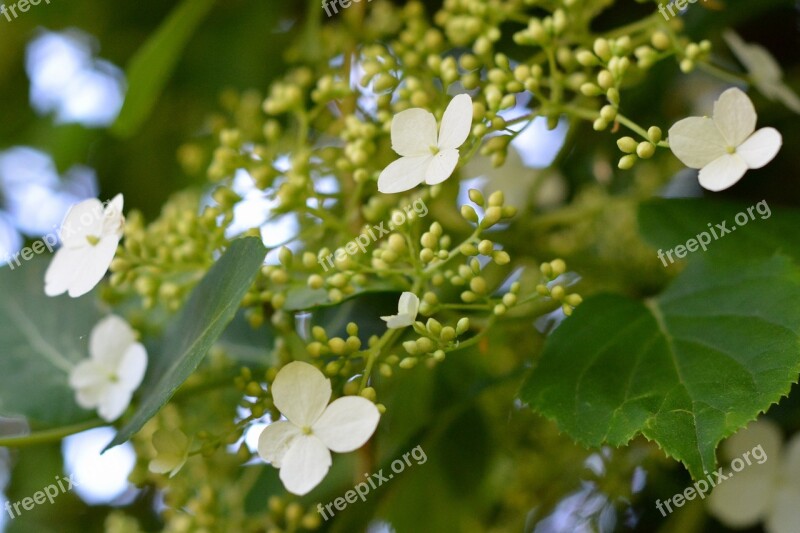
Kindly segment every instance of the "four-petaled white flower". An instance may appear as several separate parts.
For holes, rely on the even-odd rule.
[[[279,477],[288,491],[297,495],[305,495],[319,484],[328,472],[332,461],[330,451],[341,453],[354,451],[367,442],[376,429],[380,416],[378,409],[371,401],[359,396],[344,396],[329,404],[332,390],[330,381],[315,367],[307,363],[295,361],[283,367],[278,373],[272,385],[272,397],[275,405],[289,421],[275,421],[265,428],[259,437],[258,450],[260,456],[280,470]]]
[[[149,462],[149,471],[160,474],[169,474],[169,477],[173,477],[183,466],[188,458],[190,440],[184,433],[177,429],[173,429],[161,428],[154,432],[152,438],[152,443],[157,453],[156,457]]]
[[[753,83],[762,94],[771,100],[781,102],[796,113],[800,113],[800,97],[789,87],[783,82],[783,73],[779,64],[765,47],[760,45],[744,42],[736,32],[728,30],[723,35],[731,49],[750,74]]]
[[[387,322],[387,328],[392,329],[400,329],[412,325],[416,319],[419,307],[419,299],[414,293],[408,292],[403,292],[400,297],[398,304],[398,314],[394,315],[381,317],[381,319]]]
[[[753,104],[744,92],[735,87],[725,91],[714,104],[713,118],[690,117],[677,122],[669,131],[669,145],[674,154],[687,166],[700,169],[699,180],[701,186],[714,192],[726,189],[738,182],[748,169],[758,169],[770,162],[778,152],[782,144],[782,138],[779,132],[772,127],[755,130],[757,117]]]
[[[763,521],[765,530],[769,533],[797,533],[800,520],[800,434],[795,435],[784,449],[780,428],[771,421],[761,419],[731,437],[723,444],[722,451],[727,458],[749,463],[741,466],[739,471],[715,487],[708,500],[709,511],[727,526],[738,529],[752,527]]]
[[[119,194],[104,208],[99,200],[93,199],[86,200],[71,207],[62,224],[60,232],[62,246],[56,253],[45,275],[45,293],[49,296],[56,296],[68,291],[70,297],[76,298],[91,291],[101,280],[111,264],[123,234],[124,218],[122,214],[123,204],[123,196]]]
[[[136,342],[135,331],[119,316],[111,315],[100,321],[93,329],[90,336],[89,347],[90,358],[78,364],[70,373],[69,384],[75,390],[77,404],[86,409],[97,409],[99,416],[110,423],[120,417],[130,403],[133,393],[142,382],[147,365],[147,352],[141,343]]]
[[[436,130],[436,120],[433,114],[421,108],[413,108],[398,113],[393,119],[391,127],[392,148],[402,157],[389,165],[381,172],[378,182],[379,191],[385,193],[397,193],[411,189],[423,182],[432,185],[445,181],[453,172],[458,162],[459,156],[458,148],[465,142],[470,132],[473,114],[472,98],[465,93],[454,97],[445,110],[438,134]]]

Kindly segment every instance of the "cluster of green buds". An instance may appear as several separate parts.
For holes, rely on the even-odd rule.
[[[388,377],[392,375],[392,367],[396,365],[400,368],[406,370],[413,368],[422,360],[430,367],[445,360],[446,353],[458,347],[457,337],[465,334],[470,329],[470,320],[466,317],[461,318],[454,326],[444,326],[438,321],[431,317],[426,322],[416,321],[413,325],[414,331],[420,336],[416,339],[404,341],[402,347],[406,354],[402,358],[395,354],[389,355],[379,369],[381,374]]]
[[[576,293],[568,293],[568,288],[563,284],[556,280],[566,272],[566,264],[562,259],[557,259],[550,262],[540,264],[540,270],[542,274],[546,279],[546,283],[537,284],[536,290],[542,297],[549,297],[553,300],[562,304],[561,308],[565,315],[570,316],[575,308],[582,302],[582,297]]]
[[[617,146],[625,155],[619,160],[618,167],[623,170],[627,170],[633,167],[638,159],[650,159],[655,153],[658,145],[662,138],[662,130],[656,126],[651,126],[647,131],[647,140],[637,142],[634,138],[627,136],[618,139]]]
[[[124,243],[111,265],[111,298],[134,296],[141,297],[143,309],[151,309],[161,303],[169,312],[179,309],[190,291],[199,280],[203,272],[213,264],[215,254],[225,246],[224,226],[230,221],[232,215],[217,207],[206,207],[201,214],[197,214],[198,197],[194,194],[180,193],[172,198],[165,206],[159,218],[145,227],[143,215],[137,212],[130,213],[126,224]]]
[[[266,533],[299,533],[317,530],[322,524],[322,518],[316,509],[312,506],[305,506],[291,497],[270,496],[267,503],[268,511]]]

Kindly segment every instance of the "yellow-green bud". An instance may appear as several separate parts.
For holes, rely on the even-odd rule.
[[[448,342],[452,340],[456,337],[456,331],[452,326],[447,326],[441,329],[440,338],[443,342]]]
[[[439,335],[442,330],[442,326],[440,322],[439,322],[433,318],[429,318],[426,323],[426,327],[427,331],[434,335]]]
[[[504,204],[504,194],[502,190],[499,190],[492,193],[489,197],[488,204],[490,207],[501,206]]]
[[[643,159],[649,159],[654,155],[655,151],[655,147],[652,143],[648,142],[641,142],[637,147],[636,151],[638,156]]]
[[[622,170],[628,170],[632,168],[637,160],[637,156],[632,154],[624,156],[619,160],[618,164],[618,168]]]
[[[469,330],[470,325],[469,318],[463,316],[457,323],[456,328],[456,332],[459,336],[465,333]]]
[[[417,365],[418,360],[416,358],[412,357],[407,357],[403,359],[402,359],[399,364],[398,366],[402,369],[410,369]]]
[[[486,282],[484,278],[479,276],[475,276],[470,282],[470,289],[477,294],[482,295],[487,292],[487,286]]]
[[[617,146],[622,152],[630,154],[636,151],[638,144],[632,137],[628,136],[621,138],[617,140]]]
[[[433,343],[430,339],[426,337],[422,337],[416,341],[416,345],[419,353],[429,353],[433,351],[434,347]]]
[[[487,256],[491,254],[493,250],[493,242],[485,239],[480,241],[478,245],[478,251],[483,255],[487,255]]]
[[[342,338],[338,337],[334,337],[328,341],[328,346],[333,354],[338,355],[344,355],[347,350],[346,342]]]
[[[599,64],[597,57],[591,52],[587,50],[579,50],[576,55],[577,60],[582,66],[589,67]]]
[[[361,396],[369,400],[374,403],[376,399],[377,395],[375,389],[372,387],[367,387],[360,392],[360,396]]]
[[[279,250],[278,258],[281,264],[287,267],[290,267],[292,263],[293,255],[292,251],[288,247],[284,246]]]
[[[502,250],[497,250],[492,253],[492,258],[494,262],[498,265],[502,266],[508,264],[511,260],[510,255],[506,252]]]
[[[474,244],[468,243],[463,243],[459,248],[460,253],[466,256],[474,256],[478,254],[478,251]]]
[[[402,343],[402,345],[406,352],[411,355],[416,355],[418,352],[417,343],[414,341],[410,340]]]
[[[552,271],[552,275],[555,277],[562,275],[566,270],[566,263],[561,259],[555,259],[549,263],[551,267]]]

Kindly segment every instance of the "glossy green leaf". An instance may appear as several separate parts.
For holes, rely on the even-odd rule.
[[[122,109],[111,130],[116,136],[125,137],[134,134],[150,114],[188,42],[213,5],[215,0],[184,0],[164,21],[158,29],[144,44],[131,60],[126,70],[127,81],[129,86]]]
[[[141,401],[134,415],[120,431],[106,449],[125,442],[140,429],[148,420],[154,416],[198,366],[210,348],[233,319],[242,300],[263,262],[266,251],[260,239],[255,236],[236,240],[209,271],[194,290],[177,321],[169,330],[161,354],[151,354],[151,362],[146,378]]]
[[[75,300],[65,295],[51,298],[44,295],[44,273],[49,263],[48,258],[41,257],[17,266],[0,268],[0,291],[4,295],[0,307],[0,344],[2,352],[0,356],[0,416],[25,416],[32,429],[42,429],[67,425],[90,419],[95,415],[91,412],[80,408],[75,402],[74,393],[68,384],[68,372],[74,364],[88,356],[88,336],[101,315],[91,294]]]
[[[731,263],[724,266],[701,261],[691,264],[660,297],[643,303],[612,294],[588,298],[547,340],[540,362],[523,386],[520,397],[585,446],[623,445],[639,433],[657,442],[667,454],[683,462],[696,479],[715,468],[715,449],[720,440],[738,430],[787,394],[800,369],[800,272],[786,257],[775,257],[765,261]]]
[[[710,260],[725,262],[743,257],[770,256],[779,253],[791,257],[796,261],[800,261],[800,234],[797,230],[800,225],[800,211],[770,206],[766,201],[744,204],[713,201],[705,199],[688,199],[666,200],[660,199],[641,204],[638,217],[640,229],[646,240],[665,254],[667,250],[673,250],[672,258],[676,258],[674,250],[679,244],[685,247],[689,239],[708,241],[704,249],[698,244],[691,246],[697,250],[691,253],[687,250],[685,260]],[[665,256],[664,262],[669,263],[669,258]]]

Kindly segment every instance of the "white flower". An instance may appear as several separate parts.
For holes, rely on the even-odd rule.
[[[305,362],[291,362],[279,371],[272,385],[272,396],[275,405],[289,421],[275,421],[265,428],[259,437],[258,450],[260,456],[280,470],[280,478],[287,490],[296,495],[305,495],[319,484],[327,473],[332,462],[330,451],[341,453],[353,451],[359,448],[369,440],[376,428],[380,417],[377,407],[371,401],[359,396],[344,396],[328,405],[331,395],[331,383],[317,368]]]
[[[45,293],[49,296],[56,296],[68,291],[70,297],[76,298],[92,290],[101,280],[110,266],[123,233],[124,218],[122,214],[123,197],[120,193],[104,208],[98,199],[89,199],[71,207],[62,224],[60,235],[63,245],[56,253],[45,275]]]
[[[739,35],[732,31],[728,30],[723,35],[731,49],[747,70],[754,84],[762,94],[771,100],[781,102],[794,112],[800,113],[800,97],[783,82],[783,73],[780,66],[768,50],[761,46],[743,41]]]
[[[398,314],[394,315],[381,317],[381,319],[387,322],[387,328],[392,329],[397,329],[406,327],[412,325],[416,319],[419,307],[419,298],[414,294],[410,292],[403,292],[400,297],[398,304]]]
[[[782,145],[782,138],[779,132],[773,128],[765,128],[755,131],[757,116],[751,100],[739,89],[733,88],[725,91],[715,103],[713,117],[690,117],[677,122],[669,131],[669,145],[674,154],[687,166],[700,169],[699,178],[700,185],[711,191],[720,191],[730,187],[740,180],[747,170],[761,168],[773,159]]]
[[[97,408],[99,416],[110,423],[120,417],[130,403],[133,393],[142,382],[147,365],[147,353],[143,345],[137,342],[132,328],[120,317],[111,315],[99,322],[93,329],[90,336],[89,347],[90,358],[78,364],[70,373],[69,384],[75,390],[77,404],[86,409]]]
[[[149,470],[154,473],[163,474],[169,473],[169,477],[173,477],[182,467],[185,463],[188,457],[189,447],[189,439],[184,433],[177,429],[167,429],[163,428],[154,432],[152,439],[153,446],[157,452],[157,456],[149,462]]]
[[[797,533],[800,522],[800,448],[800,434],[795,435],[783,450],[780,428],[772,422],[764,420],[753,423],[727,440],[723,445],[722,450],[726,457],[752,463],[744,466],[730,478],[719,483],[710,495],[708,502],[710,512],[727,526],[735,528],[749,528],[763,521],[767,533]],[[761,449],[757,457],[754,452],[760,445]]]
[[[385,168],[379,176],[378,185],[379,191],[385,193],[397,193],[411,189],[423,182],[432,185],[445,181],[453,172],[458,162],[459,156],[458,148],[464,143],[470,132],[473,114],[472,100],[466,93],[454,97],[447,107],[443,115],[438,135],[436,129],[436,120],[433,114],[421,108],[413,108],[401,112],[394,117],[391,128],[392,148],[402,157]]]

